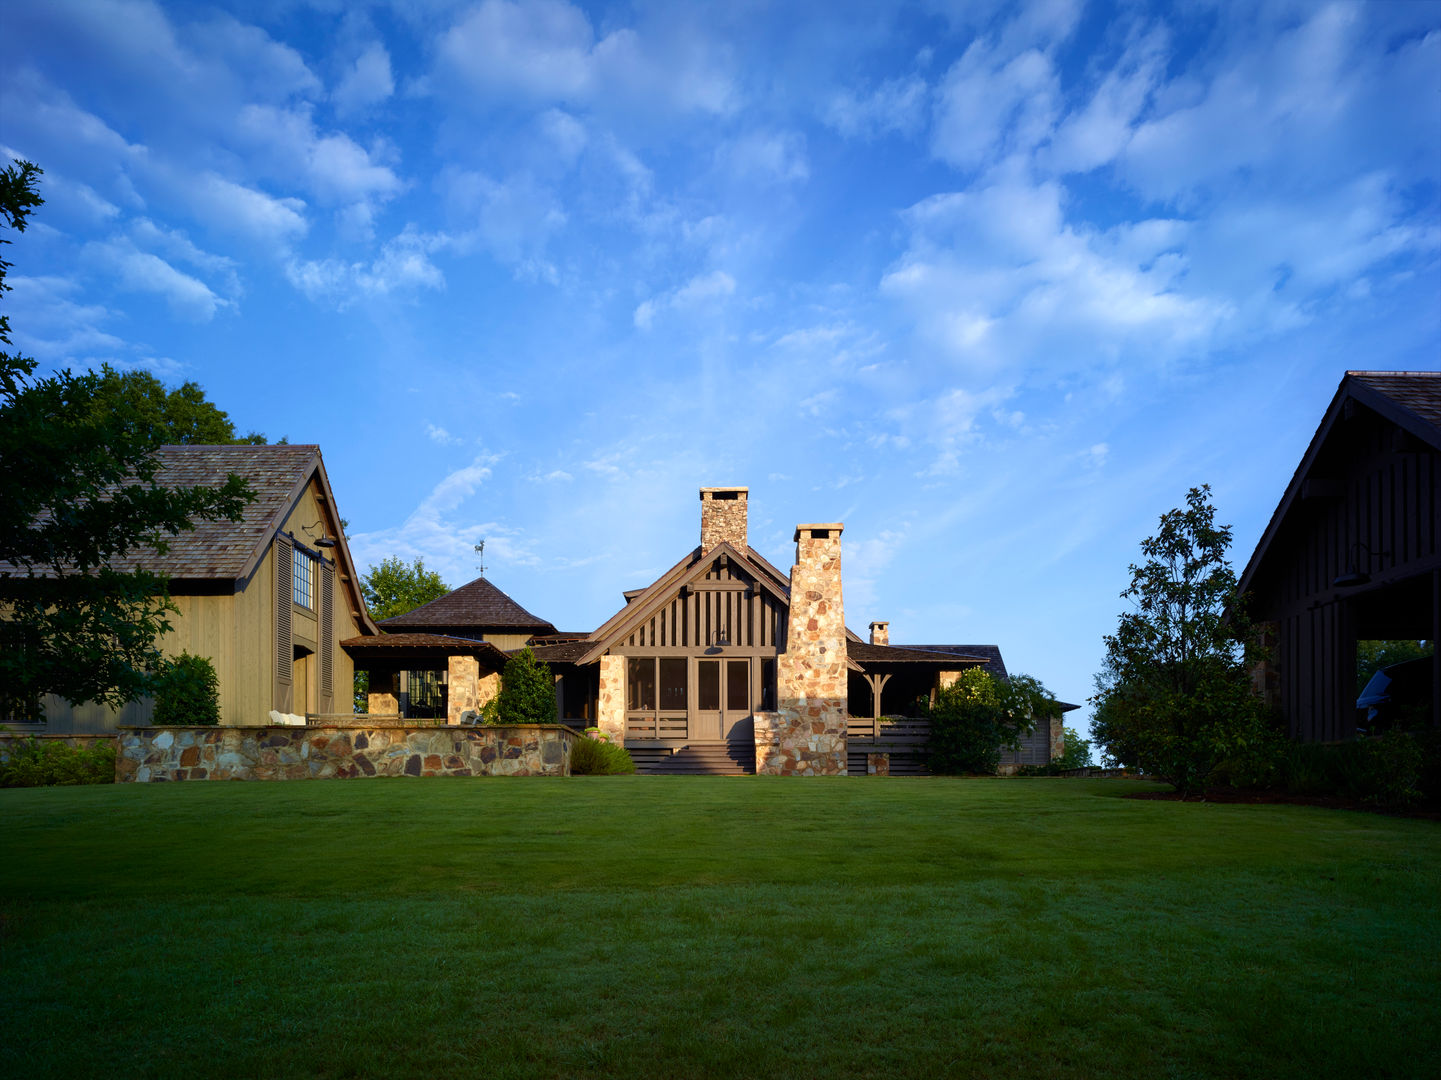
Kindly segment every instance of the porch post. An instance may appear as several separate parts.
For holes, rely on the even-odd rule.
[[[625,658],[607,653],[599,658],[599,684],[596,725],[604,732],[608,733],[613,744],[623,746],[625,739]]]
[[[479,666],[476,657],[461,655],[448,656],[448,700],[447,721],[448,725],[459,725],[464,712],[478,709],[478,684]]]

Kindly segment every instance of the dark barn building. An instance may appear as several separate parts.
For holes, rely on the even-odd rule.
[[[1239,581],[1242,593],[1251,593],[1251,616],[1266,623],[1274,650],[1261,676],[1268,700],[1283,712],[1292,739],[1329,742],[1356,735],[1355,668],[1357,639],[1435,639],[1441,635],[1441,499],[1441,373],[1351,371],[1346,374]],[[1432,724],[1441,700],[1441,655],[1432,655]]]

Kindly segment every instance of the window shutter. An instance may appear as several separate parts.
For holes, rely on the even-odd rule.
[[[322,711],[332,712],[331,701],[334,695],[334,608],[333,597],[335,574],[334,565],[327,561],[323,561],[319,584],[321,592],[319,599],[320,633],[319,647],[320,657],[320,693],[323,700]]]
[[[284,705],[288,700],[288,692],[279,689],[290,686],[292,679],[293,649],[291,623],[293,556],[293,545],[287,537],[277,536],[274,544],[275,582],[275,679],[277,686],[277,705]]]

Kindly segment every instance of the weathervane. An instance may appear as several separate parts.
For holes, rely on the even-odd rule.
[[[473,547],[478,557],[477,569],[480,575],[484,576],[485,571],[484,556],[485,540],[482,540]]]

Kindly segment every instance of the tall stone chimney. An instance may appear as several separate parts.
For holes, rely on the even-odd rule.
[[[710,487],[700,489],[701,511],[701,549],[703,553],[708,552],[721,542],[727,542],[744,554],[747,550],[747,525],[748,487]]]
[[[880,646],[889,646],[889,623],[886,621],[874,621],[870,623],[870,644]]]
[[[757,772],[787,775],[844,775],[847,770],[847,713],[848,673],[841,572],[841,523],[799,524],[795,532],[796,562],[792,569],[786,649],[777,658],[777,712],[755,714]]]

